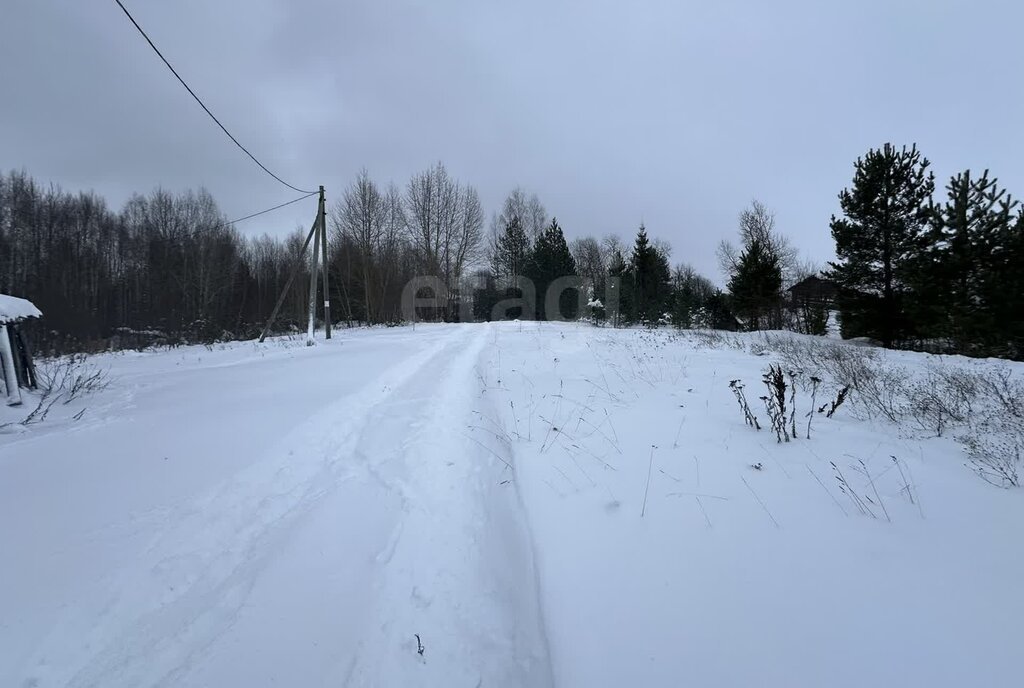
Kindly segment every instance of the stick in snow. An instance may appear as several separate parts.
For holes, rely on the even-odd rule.
[[[708,528],[712,528],[712,523],[704,506],[701,501],[700,497],[695,495],[695,499],[700,508],[700,509],[704,516]]]
[[[683,492],[672,492],[665,495],[668,497],[693,496],[720,500],[725,501],[729,501],[730,498],[718,495],[714,495],[701,493]]]
[[[673,444],[673,449],[678,448],[678,443],[682,428],[686,418],[685,413],[681,418]]]
[[[478,440],[464,433],[460,433],[466,438],[474,442],[494,456],[505,465],[506,468],[510,470],[514,470],[511,464],[491,449]]]
[[[651,449],[649,463],[649,468],[645,490],[644,498],[642,508],[641,517],[643,518],[645,514],[650,482],[653,463],[653,457],[656,446],[651,444]]]
[[[842,505],[827,488],[824,484],[816,474],[810,467],[809,465],[805,464],[805,466],[810,473],[826,492],[837,506],[838,506],[845,516],[849,515],[848,513]]]
[[[662,469],[659,469],[659,472],[665,475],[674,481],[678,483],[682,482],[680,479],[669,473],[668,473]]]
[[[771,520],[776,527],[781,529],[781,527],[764,503],[741,474],[741,479],[750,491],[760,505],[764,510]]]

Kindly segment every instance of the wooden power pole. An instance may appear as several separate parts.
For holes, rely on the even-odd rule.
[[[262,343],[266,338],[284,303],[290,288],[301,271],[310,242],[314,243],[312,258],[309,299],[308,306],[307,345],[313,345],[314,339],[317,301],[318,277],[318,270],[321,270],[323,294],[325,333],[327,339],[331,339],[331,325],[329,289],[325,190],[322,184],[319,188],[319,198],[317,214],[310,231],[297,257],[291,273],[263,329],[258,341]]]
[[[327,242],[326,207],[324,187],[321,185],[319,188],[319,206],[318,213],[321,230],[322,262],[322,279],[324,311],[325,333],[326,339],[331,339],[332,333],[332,325],[330,307],[329,272]]]
[[[310,281],[308,311],[307,340],[307,346],[314,346],[315,323],[317,306],[318,270],[320,251],[321,229],[319,210],[314,225],[314,241],[312,255],[312,264],[310,274]]]

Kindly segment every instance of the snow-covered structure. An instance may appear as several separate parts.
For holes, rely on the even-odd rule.
[[[17,405],[21,403],[20,387],[32,388],[36,386],[35,371],[28,348],[17,329],[18,323],[33,318],[41,317],[42,313],[28,300],[0,293],[0,379],[4,386],[8,405]]]

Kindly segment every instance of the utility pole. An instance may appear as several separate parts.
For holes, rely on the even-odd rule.
[[[315,229],[311,271],[308,309],[307,346],[314,346],[315,323],[317,300],[317,273],[319,261],[321,232],[321,224],[318,210],[318,217],[314,224]]]
[[[262,343],[268,335],[292,285],[301,271],[309,244],[313,241],[312,261],[308,307],[307,346],[313,345],[314,341],[318,280],[318,269],[322,269],[322,281],[326,338],[331,339],[331,325],[329,292],[326,207],[324,186],[320,186],[317,215],[297,257],[291,273],[263,329],[258,341]]]
[[[315,220],[297,257],[291,273],[267,321],[258,341],[262,343],[268,334],[282,306],[293,283],[301,270],[306,250],[317,231],[317,223]]]
[[[322,281],[324,305],[324,310],[325,332],[326,339],[331,339],[332,333],[332,327],[330,307],[329,274],[327,243],[326,208],[324,186],[319,186],[319,199],[318,216],[320,224],[321,234],[322,258]]]

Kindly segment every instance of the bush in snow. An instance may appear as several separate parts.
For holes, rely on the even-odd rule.
[[[958,430],[956,438],[968,455],[970,468],[988,482],[1003,487],[1020,486],[1024,467],[1024,383],[1013,377],[1010,367],[995,367],[990,364],[953,362],[936,357],[921,372],[889,362],[878,350],[844,343],[789,335],[766,334],[754,341],[737,339],[718,332],[694,332],[690,335],[698,346],[741,349],[755,355],[776,354],[785,363],[770,366],[762,379],[769,390],[762,398],[774,433],[780,443],[796,437],[796,386],[804,387],[810,394],[812,407],[807,415],[806,436],[810,436],[814,411],[830,418],[846,403],[860,420],[884,419],[900,426],[912,436],[942,436]],[[729,382],[748,426],[760,428],[746,404],[741,380]],[[817,395],[827,391],[832,399],[817,407]]]
[[[1019,487],[1021,466],[1024,453],[1024,432],[1019,424],[1008,427],[998,421],[990,425],[985,423],[959,438],[969,457],[969,467],[980,477],[991,484],[1001,487]]]
[[[956,439],[964,446],[969,458],[969,466],[984,480],[1000,487],[1019,487],[1021,483],[1020,475],[1024,458],[1024,384],[1013,378],[1009,369],[1001,368],[975,380],[977,397],[971,397],[973,411],[968,418],[968,430]]]
[[[968,422],[973,413],[975,403],[982,390],[984,376],[950,366],[930,365],[923,379],[907,385],[907,405],[906,414],[921,431],[941,437],[948,427],[962,425]]]
[[[26,426],[43,422],[53,407],[59,402],[66,404],[83,397],[103,390],[109,385],[109,379],[106,372],[87,363],[86,354],[77,354],[60,358],[45,359],[37,363],[36,370],[38,382],[38,396],[35,408],[17,425]],[[15,424],[8,423],[0,427],[7,427]],[[80,418],[84,410],[74,417]]]
[[[789,366],[804,369],[819,380],[831,382],[830,386],[838,392],[848,387],[843,397],[851,396],[855,409],[854,414],[861,419],[882,417],[898,424],[907,413],[910,374],[904,368],[889,364],[880,357],[878,350],[808,337],[796,337],[784,335],[765,335],[766,345]],[[807,388],[811,385],[810,378],[804,378],[801,383]]]
[[[101,391],[109,385],[109,379],[106,372],[88,363],[86,354],[76,354],[65,357],[44,360],[37,367],[37,374],[40,388],[44,393],[54,396],[58,396],[67,404],[81,397]]]

